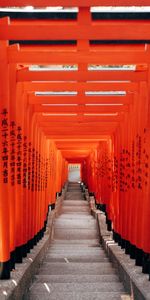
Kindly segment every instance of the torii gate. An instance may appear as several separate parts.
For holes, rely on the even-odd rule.
[[[147,270],[146,254],[150,253],[149,242],[149,181],[146,170],[149,163],[149,156],[150,152],[148,140],[149,136],[149,75],[150,53],[149,45],[91,45],[89,40],[121,40],[141,41],[150,40],[150,20],[140,21],[91,20],[90,6],[103,5],[107,6],[111,5],[111,1],[86,0],[72,0],[71,5],[79,7],[78,17],[76,21],[64,21],[38,20],[34,21],[12,20],[5,18],[0,19],[0,61],[1,83],[0,88],[1,136],[0,151],[3,155],[0,161],[0,169],[3,176],[0,180],[0,197],[1,201],[0,220],[1,249],[0,254],[0,262],[2,267],[1,278],[10,278],[10,269],[9,262],[14,267],[14,257],[19,262],[42,236],[45,228],[48,205],[52,203],[49,199],[48,191],[52,190],[51,195],[53,199],[56,192],[60,192],[67,177],[67,162],[80,162],[82,167],[82,174],[91,191],[96,193],[98,203],[106,204],[108,222],[113,224],[114,236],[128,250],[128,245],[132,246],[131,255],[135,255],[135,248],[138,254],[136,263],[141,265],[141,257],[144,257],[146,262],[143,267]],[[77,40],[77,46],[30,46],[8,45],[9,39],[18,41],[23,40]],[[28,69],[31,64],[54,65],[63,64],[78,65],[78,71],[49,71],[39,72]],[[136,71],[92,71],[87,67],[91,65],[136,65]],[[39,95],[35,92],[77,92],[72,96],[55,95],[49,96]],[[126,5],[149,5],[148,0],[126,1]],[[70,1],[66,0],[54,0],[52,5],[70,6]],[[40,0],[33,0],[29,3],[35,7],[41,6]],[[122,96],[110,95],[109,92],[124,91]],[[93,92],[107,92],[107,96],[101,95],[93,95]],[[17,1],[9,1],[9,6],[20,5]],[[124,1],[116,0],[115,5],[124,6]],[[42,6],[49,6],[49,1],[43,0]],[[24,5],[29,5],[28,1],[24,1]],[[132,218],[135,210],[137,216]],[[141,144],[145,153],[141,152]],[[138,222],[139,216],[143,222]],[[141,204],[140,197],[144,199]],[[136,204],[132,199],[137,199]],[[53,188],[53,182],[57,182]]]

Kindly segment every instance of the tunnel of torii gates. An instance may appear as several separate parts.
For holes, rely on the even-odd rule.
[[[150,178],[149,170],[150,158],[150,113],[149,104],[150,82],[150,47],[148,43],[150,39],[150,20],[99,20],[95,21],[91,20],[90,6],[105,2],[95,0],[75,0],[70,3],[79,7],[78,17],[76,21],[64,20],[60,21],[48,20],[13,20],[6,17],[0,19],[0,169],[0,279],[10,278],[10,271],[15,267],[15,262],[20,262],[43,235],[46,227],[48,208],[55,205],[56,193],[60,193],[67,179],[68,163],[80,163],[82,180],[94,196],[98,208],[102,208],[106,213],[108,229],[113,231],[114,238],[131,256],[136,258],[136,264],[143,266],[143,272],[148,272],[148,264],[150,249]],[[18,43],[22,39],[27,41],[34,40],[42,41],[47,40],[77,40],[76,45],[22,45]],[[61,65],[77,66],[77,70],[48,70],[38,71],[29,69],[31,65],[40,65],[44,66]],[[92,71],[89,65],[107,65],[114,66],[135,65],[135,70],[113,69]],[[126,43],[112,45],[108,43],[97,45],[90,43],[91,40],[120,41],[138,41],[134,44]],[[52,5],[70,6],[69,1],[61,1],[55,0]],[[130,4],[145,5],[150,1],[130,1]],[[39,0],[29,3],[34,6],[42,6]],[[9,40],[15,40],[16,44],[10,45]],[[106,5],[110,5],[112,1],[106,1]],[[122,1],[118,0],[118,4],[122,5]],[[43,5],[49,4],[44,0]],[[17,0],[12,5],[18,4]],[[139,45],[139,40],[144,42]]]

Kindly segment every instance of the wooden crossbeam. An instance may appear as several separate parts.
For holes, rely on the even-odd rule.
[[[32,95],[29,95],[29,104],[73,104],[111,104],[127,104],[131,103],[133,99],[133,95],[132,94],[128,94],[124,96],[87,96],[83,95],[71,96],[35,96],[34,94],[30,94]]]
[[[24,50],[25,51],[20,51],[14,48],[9,48],[8,53],[8,59],[10,63],[31,64],[35,65],[41,64],[45,65],[52,64],[77,64],[81,63],[88,64],[113,65],[134,64],[145,64],[150,62],[150,58],[149,51],[140,51],[134,52],[128,51],[116,52],[118,51],[110,52],[112,51],[107,52],[103,50],[99,52],[85,51],[80,52],[78,51],[73,53],[60,51],[59,53],[54,52],[52,53],[48,51],[43,52],[42,50],[29,52]],[[150,31],[150,25],[149,27],[149,33]],[[150,34],[149,37],[150,40]]]
[[[90,150],[78,150],[80,151],[76,150],[74,151],[72,150],[61,150],[61,152],[64,158],[65,157],[85,157],[89,155],[90,154]]]
[[[85,81],[89,80],[93,81],[97,80],[101,81],[110,80],[129,80],[135,82],[143,81],[147,80],[147,72],[143,71],[112,71],[60,71],[30,71],[27,68],[23,69],[17,70],[17,80],[18,82],[29,81],[73,81],[75,80],[79,82],[80,81]]]
[[[74,142],[79,143],[81,142],[84,143],[82,142],[87,143],[99,143],[101,141],[106,141],[110,139],[110,135],[102,135],[98,137],[100,138],[99,139],[97,138],[92,138],[90,137],[89,139],[89,137],[85,139],[84,140],[84,141],[78,137],[79,138],[66,138],[60,137],[62,138],[57,138],[55,139],[55,143],[61,142],[62,143],[76,143]]]
[[[112,122],[114,121],[119,122],[123,121],[124,115],[123,117],[123,113],[118,113],[118,115],[116,116],[97,116],[99,115],[91,116],[86,116],[82,114],[83,115],[69,116],[57,116],[55,115],[47,116],[40,114],[38,114],[37,119],[38,122],[48,122],[51,124],[56,122],[58,123],[65,122],[69,127],[71,123],[78,122],[81,124],[86,122],[91,124],[94,123],[94,124],[98,122]]]
[[[88,123],[81,123],[73,122],[69,124],[69,128],[77,128],[77,129],[79,128],[84,129],[88,128],[88,127],[93,129],[94,128],[100,128],[104,126],[109,126],[107,127],[111,126],[110,127],[115,125],[119,123],[117,122],[95,122],[91,124],[90,122]],[[43,128],[49,128],[49,127],[54,129],[55,128],[67,128],[68,130],[68,123],[62,122],[46,122],[42,121],[44,122],[38,122],[38,125]]]
[[[75,149],[73,150],[82,149],[90,149],[94,147],[97,147],[98,145],[98,143],[88,143],[90,142],[86,143],[79,143],[79,141],[77,146],[77,144],[72,142],[73,145],[72,146],[68,143],[64,143],[66,142],[62,143],[64,144],[56,142],[55,143],[57,147],[57,149],[66,150],[71,150]]]
[[[24,83],[24,90],[28,92],[32,91],[33,92],[40,92],[45,91],[43,92],[50,91],[76,91],[80,92],[89,91],[130,91],[134,92],[138,90],[138,84],[133,82],[34,82],[30,83],[26,82],[28,83]]]
[[[138,43],[134,44],[126,43],[128,44],[114,44],[116,43],[109,44],[105,43],[107,42],[100,44],[88,44],[88,43],[83,45],[82,48],[79,46],[81,41],[77,41],[77,43],[72,45],[73,44],[51,44],[44,45],[40,44],[35,45],[25,44],[15,44],[9,45],[8,49],[13,49],[11,48],[17,49],[21,51],[33,52],[36,51],[50,52],[50,53],[54,52],[57,53],[61,51],[64,52],[71,52],[71,53],[79,51],[82,52],[84,47],[87,51],[94,52],[102,52],[100,51],[109,52],[120,52],[124,51],[128,52],[147,51],[147,49],[145,49],[145,44]]]
[[[90,25],[84,24],[79,24],[75,21],[46,21],[37,20],[39,21],[34,20],[26,22],[26,21],[17,22],[13,21],[10,22],[7,17],[6,20],[0,19],[0,40],[11,40],[13,39],[18,40],[22,40],[22,38],[25,40],[70,40],[74,39],[91,40],[150,40],[150,20],[116,20],[104,20],[92,21]]]
[[[101,113],[113,113],[125,111],[128,111],[128,105],[116,106],[84,106],[86,105],[70,106],[50,106],[34,105],[34,112],[50,113],[55,114],[67,113],[71,114],[78,113],[96,113],[94,114]]]
[[[88,133],[89,134],[99,133],[104,130],[106,129],[109,130],[113,130],[115,129],[117,125],[116,124],[110,125],[105,125],[101,124],[100,126],[96,127],[92,127],[88,126],[84,127],[74,127],[69,128],[65,127],[55,127],[55,128],[50,126],[48,127],[42,127],[42,130],[46,133],[52,133],[52,134],[56,133],[63,134],[61,135],[68,133],[84,134]]]
[[[83,140],[92,138],[94,140],[98,140],[102,139],[102,136],[110,135],[113,134],[113,131],[104,130],[102,131],[98,134],[95,135],[93,134],[65,134],[63,136],[63,139],[81,139]],[[49,134],[45,135],[47,139],[51,139],[55,141],[55,140],[60,139],[62,138],[62,135],[58,133],[59,134]]]

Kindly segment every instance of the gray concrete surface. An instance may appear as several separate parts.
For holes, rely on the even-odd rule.
[[[86,201],[85,201],[78,184],[69,184],[68,186],[69,192],[67,192],[61,208],[61,212],[55,221],[54,228],[54,236],[44,261],[34,279],[33,283],[29,288],[25,296],[26,300],[31,300],[39,299],[45,300],[49,299],[54,300],[73,300],[105,300],[117,300],[121,299],[124,300],[128,299],[122,283],[116,273],[116,268],[113,267],[100,244],[99,239],[97,220],[91,216],[89,206]]]

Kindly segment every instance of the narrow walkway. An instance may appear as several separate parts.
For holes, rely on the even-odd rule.
[[[98,228],[97,227],[96,220],[91,216],[88,203],[84,200],[79,183],[69,183],[65,199],[63,203],[60,216],[55,220],[54,237],[43,264],[39,270],[39,274],[35,276],[35,280],[29,290],[29,294],[27,295],[27,299],[38,300],[49,300],[47,299],[56,300],[112,300],[127,299],[122,283],[120,282],[115,270],[106,256],[104,251],[99,244]]]

